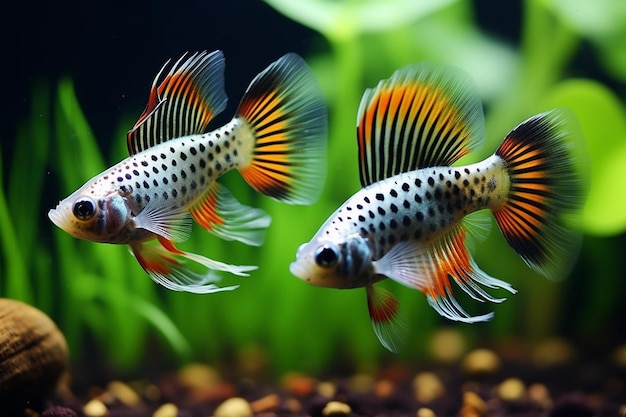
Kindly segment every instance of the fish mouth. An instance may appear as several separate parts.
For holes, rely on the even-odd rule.
[[[303,279],[304,274],[299,262],[296,260],[290,264],[289,269],[291,274],[301,279]]]
[[[49,210],[48,215],[49,219],[58,227],[62,228],[63,221],[63,217],[58,209],[58,204],[55,209],[51,209]]]

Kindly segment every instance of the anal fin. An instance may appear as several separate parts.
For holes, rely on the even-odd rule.
[[[505,298],[495,298],[482,287],[494,288],[502,288],[512,293],[516,292],[509,284],[488,275],[477,266],[467,248],[467,230],[465,224],[460,223],[434,241],[428,244],[412,241],[403,241],[395,246],[375,264],[377,272],[386,276],[408,287],[421,290],[427,298],[429,304],[441,315],[451,320],[472,323],[491,319],[493,313],[476,316],[469,315],[455,298],[450,278],[454,280],[459,287],[473,299],[482,302],[487,301],[497,303],[504,302]]]

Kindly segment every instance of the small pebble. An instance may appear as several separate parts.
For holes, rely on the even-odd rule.
[[[544,409],[551,409],[553,402],[550,393],[548,389],[544,384],[538,383],[533,383],[528,388],[528,395],[529,399],[540,406]]]
[[[387,379],[381,379],[383,380],[376,381],[374,385],[374,393],[376,397],[381,398],[388,398],[394,393],[395,389],[395,384],[391,381]]]
[[[574,361],[575,353],[571,344],[563,339],[555,337],[545,340],[534,348],[532,354],[532,361],[536,366],[545,368],[565,365]]]
[[[127,406],[132,407],[136,406],[141,403],[141,399],[139,395],[127,384],[123,382],[119,381],[111,381],[107,386],[107,391],[123,404]]]
[[[468,353],[465,357],[462,363],[462,367],[467,374],[474,375],[494,374],[500,369],[501,363],[500,359],[493,351],[486,349],[477,349]]]
[[[453,363],[459,360],[462,356],[466,349],[466,342],[462,334],[457,329],[445,328],[435,332],[433,336],[430,338],[429,347],[430,356],[435,360],[444,363]]]
[[[178,415],[178,407],[175,405],[171,403],[166,403],[162,405],[152,414],[152,417],[177,417]]]
[[[508,378],[498,385],[497,389],[497,393],[500,398],[507,401],[518,401],[522,399],[526,393],[526,388],[524,383],[520,379],[516,378]]]
[[[218,371],[208,365],[197,363],[192,363],[185,366],[178,371],[177,375],[181,382],[183,384],[193,389],[202,389],[215,386],[221,383],[221,377]]]
[[[226,400],[219,405],[216,409],[214,413],[214,417],[251,417],[253,413],[252,409],[249,403],[245,399],[238,397],[233,397]]]
[[[469,391],[464,393],[463,396],[462,405],[459,414],[460,417],[484,417],[486,414],[487,406],[484,400],[474,392]]]
[[[436,417],[436,416],[435,412],[431,409],[430,408],[422,407],[417,410],[416,417]]]
[[[321,413],[325,416],[349,416],[352,411],[349,405],[345,403],[337,401],[331,401],[326,404]]]
[[[317,384],[316,390],[318,394],[323,396],[327,398],[333,398],[335,395],[337,391],[337,387],[335,383],[327,381],[324,381]]]
[[[375,379],[372,375],[365,373],[357,373],[350,378],[348,382],[348,388],[352,391],[356,393],[370,393],[373,389],[375,383]]]
[[[317,385],[317,381],[313,378],[310,377],[303,374],[297,373],[286,373],[282,379],[282,384],[286,391],[295,396],[300,397],[305,397],[309,395],[314,392]]]
[[[445,392],[445,388],[439,377],[435,374],[431,372],[421,372],[414,377],[412,385],[413,387],[414,398],[419,402],[427,404],[443,396]]]
[[[105,404],[101,400],[97,399],[93,399],[86,403],[83,407],[83,412],[86,417],[103,417],[108,415],[108,410]]]
[[[270,394],[251,402],[250,406],[254,414],[255,413],[260,413],[264,412],[273,411],[277,409],[281,404],[281,398],[276,394]]]

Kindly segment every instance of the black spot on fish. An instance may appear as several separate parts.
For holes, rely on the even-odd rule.
[[[221,163],[217,162],[215,165],[215,169],[218,171],[221,171],[222,170],[222,166]]]
[[[385,246],[386,244],[386,240],[384,236],[381,236],[379,239],[379,245],[381,246]]]
[[[192,173],[195,173],[196,171],[196,169],[195,164],[190,164],[189,168]]]
[[[429,182],[427,183],[431,186],[434,186],[435,182],[435,181],[433,177],[429,177],[427,181]]]
[[[445,211],[445,207],[443,205],[439,204],[437,207],[438,210],[440,214],[443,214]]]
[[[162,194],[162,196],[166,201],[169,197],[169,196],[167,192],[165,190]]]
[[[125,178],[129,180],[133,177],[132,176],[130,173],[126,173],[128,174],[125,174]]]
[[[381,193],[377,193],[375,196],[376,199],[380,201],[384,201],[384,195]]]
[[[172,160],[171,163],[173,167],[176,167],[177,166],[177,162],[176,160]]]
[[[133,175],[138,176],[140,175],[138,171],[137,170],[133,170]]]
[[[121,182],[125,179],[122,177],[117,177],[117,181],[120,182]]]
[[[197,153],[197,152],[196,148],[192,146],[192,147],[189,148],[189,152],[193,155],[196,155]]]
[[[421,211],[417,211],[415,214],[416,219],[420,222],[422,222],[424,219],[424,215]]]
[[[373,219],[375,216],[375,215],[370,209],[368,212],[369,217]]]
[[[145,197],[146,203],[149,203],[151,199],[149,195],[146,195]]]
[[[370,232],[375,233],[376,231],[374,224],[370,223],[368,227]]]
[[[192,180],[190,184],[190,186],[191,190],[195,190],[197,187],[197,182],[194,180]]]
[[[143,183],[143,187],[147,189],[149,189],[150,188],[148,183],[146,183],[148,182],[144,180]]]
[[[404,200],[403,205],[404,208],[407,209],[410,207],[410,202],[408,200]]]
[[[408,216],[404,216],[402,220],[403,225],[405,226],[409,226],[411,224],[411,220]]]
[[[151,177],[150,176],[150,173],[146,171],[143,171],[144,176],[147,178]]]
[[[474,184],[477,185],[480,183],[480,179],[477,177],[475,177],[474,180]]]
[[[359,215],[358,218],[358,219],[360,222],[364,222],[366,219],[363,215]]]
[[[201,142],[199,145],[199,149],[201,153],[204,153],[206,149],[206,148]]]
[[[415,194],[414,198],[415,202],[419,204],[423,201],[421,196],[419,194]]]
[[[174,173],[172,173],[171,178],[173,182],[177,182],[178,180],[178,178],[176,174]]]
[[[418,178],[416,179],[415,179],[414,183],[416,187],[421,187],[422,181]]]
[[[428,210],[428,214],[430,218],[431,216],[431,218],[435,216],[435,211],[433,207],[429,207]]]
[[[390,192],[391,197],[396,198],[398,195],[397,191],[395,189],[391,189]]]
[[[165,153],[161,153],[160,156],[161,159],[166,159],[166,157]]]
[[[386,226],[384,222],[381,221],[379,224],[379,230],[383,231],[386,230]]]
[[[239,150],[235,149],[233,151],[233,156],[236,157],[238,156],[238,151]]]
[[[211,140],[210,139],[208,143],[209,147],[213,147],[214,146],[214,142]]]
[[[370,202],[370,200],[367,196],[365,197],[364,198],[365,203],[369,204]]]
[[[137,189],[141,188],[141,184],[138,182],[135,183],[135,188]]]
[[[183,194],[183,195],[187,193],[187,188],[184,184],[181,188],[181,194]]]
[[[444,177],[443,173],[441,173],[439,174],[439,178],[441,181],[445,178]]]
[[[169,149],[172,154],[174,154],[176,152],[174,147],[170,147]]]
[[[361,226],[360,231],[361,236],[366,236],[368,233],[367,229],[366,229],[362,227]]]
[[[170,182],[169,181],[167,177],[163,177],[162,180],[163,184],[166,185]]]
[[[442,191],[440,187],[437,187],[435,190],[434,196],[436,200],[441,200],[442,196]]]
[[[180,152],[180,158],[184,161],[186,161],[187,157],[186,153],[182,152]]]
[[[464,171],[466,174],[470,174],[470,170],[467,168],[465,168]]]
[[[158,184],[158,183],[157,179],[153,179],[153,185],[156,187],[160,186]]]
[[[389,223],[390,228],[392,229],[396,229],[398,225],[395,219],[391,219]]]
[[[403,183],[401,187],[404,192],[408,192],[410,189],[410,187],[408,183]]]
[[[158,159],[159,158],[155,155],[152,155],[151,157],[152,161],[157,161]]]
[[[215,153],[217,154],[221,153],[221,148],[218,144],[215,148]]]
[[[394,235],[390,235],[388,238],[388,241],[390,245],[394,245],[396,242],[396,237]]]
[[[377,209],[379,214],[384,216],[386,213],[386,212],[382,207],[378,207]]]
[[[361,210],[363,209],[363,205],[359,204],[356,205],[357,209]]]
[[[165,164],[162,164],[161,167],[163,171],[166,171],[168,168],[169,167]]]
[[[426,191],[425,196],[427,200],[431,200],[432,199],[432,195],[430,191]]]
[[[217,139],[220,139],[221,137],[220,133],[218,132],[216,132],[215,135]]]
[[[172,189],[171,192],[173,198],[176,198],[178,195],[178,191],[176,189]]]
[[[459,189],[458,185],[454,184],[453,187],[453,191],[451,192],[455,195],[458,195],[460,192],[460,187]]]
[[[143,199],[141,194],[137,194],[135,197],[135,200],[138,205],[141,205]]]
[[[458,180],[461,176],[461,174],[458,170],[454,172],[455,179],[457,179]]]
[[[230,142],[226,141],[228,142],[224,142],[224,147],[227,149],[229,149],[230,145]]]
[[[206,162],[202,157],[199,161],[199,165],[201,169],[204,169],[206,166]]]
[[[421,238],[422,233],[421,229],[416,229],[414,233],[414,238],[418,240]]]
[[[390,206],[390,208],[391,212],[396,213],[398,212],[398,207],[394,204],[392,203]]]
[[[180,173],[181,177],[184,179],[188,178],[187,177],[187,174],[185,170],[181,170]]]
[[[449,180],[447,181],[446,182],[446,186],[449,188],[453,187],[452,186],[452,182]]]
[[[204,185],[206,182],[206,180],[205,176],[200,176],[199,181],[201,185]]]
[[[470,182],[466,179],[463,180],[463,185],[466,187],[468,187],[470,183],[468,183]]]
[[[157,167],[153,167],[153,169],[152,169],[154,174],[158,174],[159,172],[159,171]]]

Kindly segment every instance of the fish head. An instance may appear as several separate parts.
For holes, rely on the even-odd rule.
[[[297,252],[295,261],[290,266],[290,272],[297,277],[310,284],[321,287],[345,289],[364,286],[375,280],[375,275],[372,260],[371,249],[366,238],[356,235],[352,235],[340,241],[334,241],[317,238],[300,246]]]
[[[127,238],[125,231],[129,229],[132,220],[131,211],[124,197],[119,193],[114,191],[99,195],[93,192],[85,192],[87,188],[83,187],[63,200],[53,209],[49,210],[48,216],[53,223],[73,237],[96,242],[113,243],[123,243]]]

